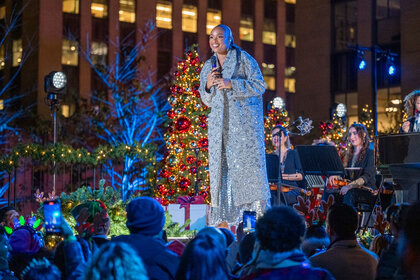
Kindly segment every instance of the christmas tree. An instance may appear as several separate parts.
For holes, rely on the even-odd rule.
[[[368,132],[370,140],[371,139],[373,139],[374,133],[374,125],[372,115],[372,109],[370,109],[368,104],[367,103],[363,109],[362,107],[362,113],[360,117],[360,123],[362,123],[366,128]]]
[[[272,105],[270,109],[267,112],[267,114],[264,119],[265,141],[266,153],[270,153],[274,152],[274,147],[271,140],[272,139],[271,132],[271,131],[275,126],[280,125],[286,127],[289,125],[290,117],[289,119],[287,110],[283,109],[277,108]]]
[[[327,141],[325,142],[330,142],[334,143],[338,151],[340,156],[342,156],[344,152],[347,148],[345,141],[346,131],[346,126],[345,119],[338,117],[336,113],[334,113],[332,120],[324,122],[320,122],[320,126],[322,133],[321,139]]]
[[[159,172],[159,177],[155,195],[164,205],[175,201],[178,196],[188,195],[192,197],[197,195],[201,195],[208,201],[209,187],[208,156],[207,117],[210,110],[200,99],[200,93],[198,92],[200,81],[199,74],[204,63],[200,62],[196,48],[193,48],[186,53],[186,60],[178,63],[177,70],[174,74],[174,82],[170,89],[171,91],[168,101],[172,108],[167,113],[168,117],[167,130],[165,137],[167,151],[164,156],[161,165],[162,167]]]

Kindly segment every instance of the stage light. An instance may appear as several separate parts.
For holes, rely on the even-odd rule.
[[[364,70],[366,68],[367,64],[365,59],[364,58],[364,51],[360,49],[358,49],[356,50],[357,54],[356,64],[359,70]]]
[[[396,71],[396,69],[394,65],[390,65],[388,68],[388,74],[390,75],[394,75]]]
[[[339,103],[336,107],[336,113],[339,118],[342,118],[346,116],[347,108],[346,110],[346,105],[342,103]]]
[[[281,109],[279,110],[284,110],[285,108],[285,103],[283,99],[284,98],[279,97],[275,97],[273,100],[273,107],[276,108]]]
[[[63,94],[67,83],[67,79],[65,74],[62,72],[54,71],[45,76],[44,81],[44,89],[47,94]]]
[[[366,61],[363,59],[361,59],[359,63],[359,67],[358,65],[359,70],[364,70],[366,67]]]

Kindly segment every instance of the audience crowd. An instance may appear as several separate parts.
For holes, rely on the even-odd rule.
[[[39,232],[30,225],[15,226],[13,232],[6,231],[5,227],[14,224],[19,215],[15,208],[9,207],[0,208],[0,279],[43,279],[47,280],[64,279],[114,280],[119,279],[183,280],[278,279],[343,279],[420,279],[420,201],[412,205],[392,205],[385,210],[382,228],[372,242],[369,250],[361,246],[356,234],[359,226],[357,211],[351,206],[337,203],[324,209],[326,213],[325,223],[308,223],[303,214],[291,207],[273,207],[257,220],[255,230],[245,231],[240,224],[235,233],[224,227],[207,227],[199,231],[193,239],[185,243],[178,240],[168,241],[164,232],[165,216],[163,207],[153,198],[141,197],[133,200],[126,206],[128,235],[109,237],[110,220],[106,208],[101,202],[93,201],[79,206],[71,212],[77,222],[73,230],[62,217],[61,233],[64,240],[52,251],[47,249]]]

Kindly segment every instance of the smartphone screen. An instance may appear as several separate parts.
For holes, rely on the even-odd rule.
[[[47,233],[55,233],[60,232],[61,224],[61,205],[60,201],[56,200],[52,201],[48,201],[44,202],[44,218],[45,228]]]
[[[244,211],[243,214],[243,221],[244,231],[249,232],[253,231],[255,230],[256,220],[256,212],[254,211]]]

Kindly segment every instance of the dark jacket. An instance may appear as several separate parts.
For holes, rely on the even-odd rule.
[[[361,171],[356,171],[354,175],[352,176],[348,175],[347,173],[346,178],[351,180],[355,180],[359,178],[363,178],[365,182],[365,185],[370,187],[374,189],[376,189],[376,184],[375,186],[376,180],[376,170],[374,162],[374,151],[370,149],[369,149],[361,160],[356,162],[355,166],[353,167],[361,167]],[[351,160],[350,158],[347,166],[351,166]]]
[[[406,120],[410,122],[409,132],[408,130],[407,134],[408,133],[413,132],[415,120],[416,118],[414,117],[412,117]],[[403,131],[402,126],[402,124],[399,131],[399,133],[407,133],[405,132]]]
[[[155,238],[151,236],[147,236],[136,233],[137,234],[123,235],[113,238],[111,242],[123,242],[129,244],[138,254],[141,258],[146,268],[150,280],[156,279],[157,280],[166,280],[175,279],[175,275],[180,261],[177,255],[169,250],[162,239]]]
[[[283,174],[290,174],[301,173],[303,176],[302,166],[297,152],[298,151],[289,149],[287,152],[284,164],[285,164],[284,170]],[[284,180],[284,183],[297,186],[304,188],[305,186],[305,181],[304,179],[301,181],[292,181]]]

